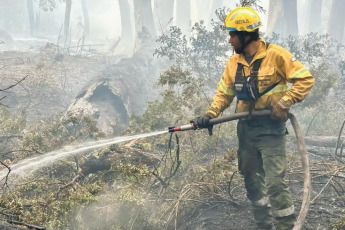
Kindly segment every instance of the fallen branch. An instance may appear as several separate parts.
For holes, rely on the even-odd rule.
[[[8,187],[8,178],[11,171],[11,168],[6,164],[1,161],[0,160],[0,164],[4,166],[8,169],[8,171],[5,177],[0,180],[0,182],[5,179],[5,181],[2,187],[3,190],[5,187]]]
[[[334,176],[332,175],[330,178],[320,191],[311,201],[311,203],[315,203],[314,202],[322,193],[325,189],[330,183],[332,180]],[[335,173],[336,175],[339,170]]]
[[[5,91],[14,87],[19,84],[23,81],[29,76],[27,75],[20,80],[14,84],[7,87],[3,89],[0,89],[0,91]]]
[[[341,145],[340,143],[341,141],[341,134],[344,128],[345,122],[345,120],[344,120],[341,127],[339,132],[338,137],[336,144],[335,155],[338,157],[342,157],[342,154],[344,139]],[[338,148],[341,148],[339,154],[338,152]]]
[[[12,224],[25,226],[29,228],[29,229],[42,230],[47,230],[47,228],[43,227],[30,224],[24,222],[11,220],[7,220],[8,223]]]

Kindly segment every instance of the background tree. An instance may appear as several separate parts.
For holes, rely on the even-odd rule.
[[[153,40],[156,36],[156,29],[153,16],[151,0],[135,0],[133,1],[134,7],[134,12],[135,32],[135,36],[136,40],[135,45],[135,50],[138,50],[140,47],[140,40],[138,36],[141,34],[144,36],[150,36]]]
[[[286,1],[280,0],[270,0],[269,4],[268,17],[268,21],[266,33],[269,35],[273,33],[273,32],[279,34],[283,37],[286,37],[290,35],[298,35],[297,11],[297,0]]]
[[[84,38],[88,36],[89,36],[90,25],[89,24],[89,17],[87,5],[86,0],[81,0],[82,7],[83,13],[83,18],[84,22],[83,29],[83,36]]]
[[[345,1],[339,0],[333,0],[332,2],[330,14],[328,29],[328,33],[335,39],[340,43],[344,42],[343,41],[344,29],[344,23],[342,23],[344,14],[345,6]]]
[[[288,36],[288,35],[292,35],[296,36],[299,34],[297,18],[297,0],[291,0],[287,1],[283,1],[283,6],[282,4],[283,10],[283,15],[285,27],[284,25],[284,31],[283,35]]]
[[[122,42],[130,42],[131,40],[135,40],[133,38],[133,32],[131,20],[131,12],[129,2],[128,0],[118,0],[119,4],[121,19],[121,38]]]
[[[30,27],[27,14],[28,12],[26,1],[14,0],[12,1],[1,1],[0,4],[0,29],[1,29],[10,35],[18,36],[27,35],[31,32],[28,30]]]
[[[65,9],[64,24],[64,32],[63,36],[64,42],[64,46],[68,45],[67,44],[70,40],[70,18],[71,14],[72,0],[65,0],[66,5]]]
[[[267,25],[266,32],[267,35],[271,35],[274,32],[278,34],[281,34],[282,30],[280,29],[278,29],[282,27],[282,16],[281,18],[282,10],[282,1],[280,0],[270,0],[269,2],[268,17],[268,21]]]
[[[321,22],[322,4],[323,0],[308,0],[306,6],[308,14],[307,32],[313,32],[322,33]]]
[[[36,24],[35,15],[33,5],[33,0],[27,0],[27,4],[29,19],[30,31],[30,35],[33,36],[35,34],[36,28],[35,29]]]
[[[217,18],[216,13],[215,15],[216,10],[217,10],[223,7],[223,4],[224,0],[213,0],[211,1],[210,12],[210,19],[212,19],[216,20]]]
[[[210,15],[211,4],[211,0],[203,1],[205,0],[196,0],[195,3],[196,3],[195,5],[196,17],[196,21],[200,21],[203,20],[207,28],[209,28],[210,24],[210,19],[211,13]]]
[[[174,9],[174,5],[175,1],[173,0],[156,0],[154,1],[153,10],[153,14],[158,32],[158,34],[164,33],[169,27],[173,25]]]

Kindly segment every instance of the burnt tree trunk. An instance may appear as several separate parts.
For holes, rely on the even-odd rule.
[[[146,38],[151,37],[151,38],[153,42],[155,38],[157,34],[156,35],[156,30],[153,16],[151,0],[134,0],[133,2],[134,6],[135,24],[135,29],[136,33],[135,36],[136,38],[134,51],[139,50],[141,46],[141,42],[142,36]]]
[[[106,67],[100,77],[90,83],[79,93],[74,102],[68,109],[68,113],[78,113],[82,110],[84,114],[90,115],[96,119],[98,127],[109,136],[118,135],[128,126],[130,114],[139,114],[144,111],[147,101],[155,99],[155,94],[153,89],[153,85],[158,75],[156,64],[153,55],[154,46],[150,37],[142,39],[142,47],[129,58],[125,58],[121,60],[116,64]]]

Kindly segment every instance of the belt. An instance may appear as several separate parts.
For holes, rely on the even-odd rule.
[[[283,122],[278,120],[272,120],[271,118],[267,117],[259,117],[261,118],[251,119],[240,119],[240,123],[243,123],[248,125],[249,126],[254,127],[261,126],[266,124],[275,126],[285,122]]]

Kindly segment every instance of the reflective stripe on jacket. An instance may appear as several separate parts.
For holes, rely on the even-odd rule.
[[[217,92],[213,100],[212,106],[208,109],[207,114],[211,114],[216,117],[226,108],[231,104],[235,96],[235,92],[234,85],[237,67],[237,63],[242,63],[245,76],[250,75],[250,70],[253,66],[253,62],[257,59],[263,58],[258,74],[258,87],[260,92],[277,82],[280,81],[278,85],[263,95],[255,102],[255,110],[266,109],[272,106],[282,98],[290,106],[303,100],[310,91],[314,83],[314,79],[311,74],[289,51],[278,45],[271,43],[266,51],[266,43],[264,39],[260,38],[260,46],[250,65],[246,61],[243,54],[234,54],[227,62],[223,75],[218,84]],[[237,112],[244,112],[248,111],[249,105],[248,101],[239,100],[237,106]],[[288,87],[288,83],[292,83],[291,88]]]

